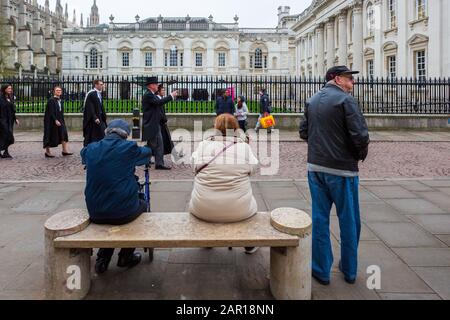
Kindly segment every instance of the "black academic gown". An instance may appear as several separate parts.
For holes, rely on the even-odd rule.
[[[172,151],[174,148],[174,144],[172,140],[171,135],[169,128],[167,124],[168,120],[166,114],[164,106],[162,106],[161,109],[162,114],[161,117],[161,124],[160,122],[161,127],[161,131],[164,148],[164,155],[168,155],[172,153]],[[161,99],[163,98],[161,97],[157,96]]]
[[[44,148],[54,148],[60,145],[63,141],[68,143],[68,134],[64,118],[64,108],[63,101],[57,98],[53,97],[48,100],[45,112],[44,121],[44,135],[43,144]],[[59,127],[55,124],[56,120],[61,123],[61,127]],[[60,103],[59,105],[58,100]]]
[[[143,97],[142,101],[143,117],[143,130],[142,141],[151,141],[155,139],[161,130],[161,122],[163,115],[163,108],[165,104],[173,100],[172,95],[161,99],[156,95],[149,90]]]
[[[105,136],[105,132],[107,125],[107,117],[104,109],[103,102],[98,96],[97,91],[93,90],[89,92],[85,100],[83,116],[83,124],[84,146],[86,146],[93,142],[101,141]],[[94,123],[98,119],[100,120],[100,124]]]
[[[10,145],[14,144],[15,141],[13,132],[16,119],[16,111],[15,107],[14,100],[9,101],[2,95],[0,95],[0,151],[6,150]]]

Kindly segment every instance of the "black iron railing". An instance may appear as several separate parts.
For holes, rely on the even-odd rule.
[[[285,76],[164,76],[159,78],[167,88],[168,93],[175,89],[179,91],[179,98],[167,106],[167,113],[213,113],[215,109],[215,100],[221,90],[231,88],[235,97],[242,95],[246,97],[250,111],[255,113],[260,111],[258,104],[259,98],[258,94],[261,88],[266,88],[272,102],[274,112],[281,113],[299,113],[303,111],[305,101],[322,88],[325,82],[322,78],[308,78]],[[355,86],[354,95],[359,102],[364,114],[398,114],[405,115],[428,114],[450,114],[450,78],[440,79],[376,79],[359,78]],[[15,92],[17,113],[40,113],[44,112],[45,105],[53,87],[58,84],[64,88],[65,113],[75,113],[80,112],[86,94],[92,87],[93,76],[65,76],[52,78],[19,78],[4,79],[1,83],[12,83]],[[144,83],[146,76],[105,76],[100,78],[105,82],[104,102],[108,113],[131,113],[135,108],[139,108],[142,97],[146,90]]]

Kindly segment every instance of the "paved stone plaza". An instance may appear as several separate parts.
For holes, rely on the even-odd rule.
[[[361,205],[363,226],[360,253],[359,278],[355,286],[346,284],[336,265],[339,260],[339,229],[336,214],[331,217],[331,226],[335,260],[331,287],[322,287],[313,281],[313,299],[450,299],[450,133],[412,133],[396,134],[381,132],[372,134],[373,143],[368,162],[363,165],[361,189]],[[43,299],[44,256],[43,225],[48,217],[66,209],[84,207],[83,187],[83,173],[78,157],[48,161],[43,159],[38,134],[18,133],[18,142],[11,150],[17,159],[13,161],[1,162],[0,195],[0,299]],[[156,250],[153,264],[146,261],[133,270],[119,270],[113,261],[109,272],[101,277],[94,276],[92,289],[87,299],[272,299],[269,288],[269,250],[265,248],[251,256],[245,255],[242,248],[236,248],[232,251],[225,249],[195,249]],[[287,146],[289,159],[282,163],[280,177],[255,177],[253,188],[260,211],[268,211],[280,207],[295,207],[310,213],[311,202],[304,172],[306,144],[296,142],[296,134],[282,133],[282,147]],[[172,173],[152,173],[154,180],[152,187],[152,207],[154,211],[169,212],[186,210],[192,188],[191,168],[176,168]],[[381,290],[372,291],[366,288],[367,266],[378,265],[381,269]],[[77,135],[73,135],[74,149],[78,151],[81,147]]]

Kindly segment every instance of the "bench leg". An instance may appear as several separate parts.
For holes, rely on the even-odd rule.
[[[275,299],[280,300],[311,300],[311,274],[312,270],[311,261],[311,237],[300,239],[300,247],[275,248],[271,248],[270,263],[270,289]]]
[[[54,240],[55,238],[74,234],[83,230],[89,225],[89,218],[87,214],[84,210],[69,210],[58,214],[48,219],[45,225],[45,287],[46,299],[56,300],[78,300],[82,299],[88,294],[91,283],[90,266],[91,268],[91,249],[63,249],[54,247]]]

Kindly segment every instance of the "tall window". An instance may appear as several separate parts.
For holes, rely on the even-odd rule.
[[[374,35],[375,27],[375,14],[373,5],[370,3],[367,7],[367,18],[368,30],[368,34],[369,36],[373,36]]]
[[[369,78],[373,78],[374,76],[374,60],[372,59],[368,60],[367,61],[367,75]]]
[[[426,5],[427,7],[427,1],[425,0],[416,0],[416,11],[417,19],[422,19],[426,17],[427,15],[427,10]]]
[[[171,67],[175,67],[178,66],[178,50],[176,46],[173,46],[170,50],[170,65]]]
[[[255,59],[254,68],[257,69],[261,69],[263,67],[263,63],[262,50],[259,48],[258,47],[255,51]]]
[[[218,66],[221,67],[225,67],[226,65],[226,56],[225,52],[219,52],[218,55]]]
[[[130,53],[128,52],[122,52],[122,67],[129,67],[130,65]]]
[[[196,67],[202,67],[203,65],[203,54],[198,52],[196,53],[195,54],[195,63]]]
[[[387,64],[389,77],[394,80],[397,76],[397,60],[395,55],[387,57]]]
[[[425,80],[427,75],[426,60],[426,54],[425,50],[420,50],[422,51],[416,51],[415,54],[415,71],[416,77],[420,80]]]
[[[152,67],[153,65],[153,53],[151,52],[145,52],[145,67]]]
[[[89,68],[93,69],[97,69],[98,67],[98,53],[97,49],[93,48],[90,51],[90,63]]]
[[[388,3],[388,11],[389,17],[388,15],[389,22],[389,26],[392,30],[393,29],[397,27],[397,0],[389,0]]]

